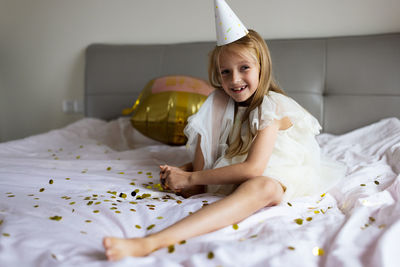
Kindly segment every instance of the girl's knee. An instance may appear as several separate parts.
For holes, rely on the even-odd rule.
[[[261,177],[256,177],[249,180],[250,181],[251,181],[252,192],[254,192],[254,196],[258,198],[266,204],[266,206],[276,205],[280,203],[282,199],[284,191],[281,184],[277,181],[274,179],[267,177],[259,176]]]

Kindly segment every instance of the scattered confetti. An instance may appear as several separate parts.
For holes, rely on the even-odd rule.
[[[10,237],[10,234],[8,233],[3,233],[1,234],[5,237]]]
[[[366,184],[360,184],[360,186],[366,186]]]
[[[164,218],[162,216],[158,216],[158,217],[156,218],[160,220]]]
[[[312,217],[307,217],[306,219],[307,221],[311,221],[312,219]]]
[[[89,220],[85,220],[86,223],[91,223],[93,221]]]
[[[169,247],[168,245],[168,253],[172,253],[176,250],[175,249],[174,245],[170,245]]]
[[[289,202],[286,203],[291,207],[292,207],[292,204]]]
[[[186,244],[186,240],[183,240],[178,243],[181,245]]]
[[[94,210],[93,213],[99,213],[101,211],[97,210]]]
[[[49,182],[49,184],[53,184],[54,183],[53,179],[50,179]]]
[[[291,250],[295,250],[295,247],[291,246],[288,246],[288,249]]]
[[[110,171],[111,169],[111,167],[109,167],[108,166],[107,171]]]
[[[54,217],[49,217],[49,219],[57,221],[60,221],[62,218],[62,216],[52,216]]]
[[[143,228],[139,225],[136,225],[134,226],[138,229],[139,229]]]
[[[155,224],[153,224],[149,226],[148,225],[147,230],[150,230],[155,227]]]
[[[38,191],[41,192],[45,191],[45,188],[42,188]]]
[[[125,193],[120,193],[119,197],[124,198],[128,197],[127,196]]]
[[[375,180],[374,183],[377,185],[381,184],[378,182],[380,181]]]
[[[214,253],[210,251],[209,253],[208,251],[207,258],[209,259],[213,259],[214,257]]]
[[[239,226],[237,224],[233,224],[232,227],[234,230],[238,230]]]
[[[299,225],[302,225],[303,221],[303,219],[299,218],[297,219],[296,219],[293,221]]]
[[[312,251],[313,255],[316,256],[321,256],[325,254],[323,253],[325,253],[323,249],[318,247],[314,247]]]

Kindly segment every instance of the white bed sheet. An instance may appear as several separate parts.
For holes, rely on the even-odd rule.
[[[348,170],[346,178],[331,191],[322,196],[304,197],[273,207],[265,208],[234,226],[229,226],[222,229],[155,252],[145,258],[127,258],[118,262],[107,262],[102,245],[103,236],[139,237],[162,229],[220,197],[206,194],[186,199],[158,190],[158,165],[165,163],[177,165],[187,161],[187,155],[184,147],[170,147],[145,138],[131,127],[128,120],[124,118],[109,122],[86,118],[61,129],[15,141],[0,144],[0,266],[228,266],[374,266],[400,266],[400,255],[397,251],[400,244],[400,121],[395,118],[389,118],[341,136],[322,134],[318,138],[324,154],[346,164]],[[140,190],[137,195],[152,194],[147,198],[137,199],[129,194],[136,189]],[[119,197],[120,193],[126,193],[126,198]]]

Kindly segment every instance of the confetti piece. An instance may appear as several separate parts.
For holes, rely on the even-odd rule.
[[[289,202],[286,203],[291,207],[292,207],[292,204]]]
[[[37,208],[39,207],[39,205],[35,205],[32,207]]]
[[[148,225],[147,230],[150,230],[155,227],[155,224],[153,224],[149,226]]]
[[[323,249],[318,247],[314,247],[312,251],[313,255],[316,256],[321,256],[325,254],[323,253],[325,253]]]
[[[72,178],[65,178],[65,180],[70,180]]]
[[[299,218],[297,219],[296,219],[293,221],[299,225],[302,225],[303,221],[303,219]]]
[[[162,216],[158,216],[158,217],[156,218],[160,220],[164,218]]]
[[[183,202],[180,200],[175,201],[179,204],[181,204]]]
[[[81,156],[76,156],[76,159],[80,159]]]
[[[134,209],[130,209],[130,211],[135,212],[137,211]]]
[[[375,218],[373,217],[369,217],[369,221],[372,223],[375,222]]]
[[[312,217],[307,217],[306,219],[307,221],[311,221],[312,219]]]
[[[366,186],[366,184],[360,184],[360,186]]]
[[[174,245],[170,245],[169,247],[168,245],[168,253],[172,253],[176,250],[175,249]]]
[[[93,201],[90,201],[86,204],[89,206],[93,204]]]
[[[120,214],[122,212],[117,210],[116,209],[115,213]]]
[[[377,185],[381,184],[378,182],[380,181],[375,180],[374,183]]]
[[[89,220],[85,220],[86,223],[91,223],[93,221]]]
[[[49,217],[49,219],[57,221],[60,221],[62,218],[62,216],[52,216],[54,217]]]
[[[138,229],[139,229],[143,228],[139,225],[136,225],[134,226]]]
[[[207,257],[209,259],[213,259],[214,257],[214,253],[212,252],[208,252]]]
[[[81,234],[86,234],[88,233],[84,231],[80,231]]]
[[[386,227],[386,224],[382,224],[377,227],[380,229],[382,229]]]
[[[129,184],[135,186],[137,184],[134,182],[132,182]]]
[[[122,193],[118,196],[125,199],[127,196],[125,193]]]
[[[234,230],[238,230],[239,226],[237,224],[233,224],[232,227]]]
[[[314,211],[315,214],[319,214],[321,212],[317,210]]]
[[[70,202],[69,205],[73,205],[77,202]]]
[[[49,181],[49,184],[53,184],[54,182],[51,178]]]
[[[8,233],[3,233],[1,234],[5,237],[10,237],[10,234]]]
[[[41,192],[45,191],[45,188],[42,188],[38,191]]]
[[[15,195],[10,195],[7,197],[11,197],[9,198],[14,197],[15,197]]]
[[[101,211],[97,210],[94,210],[93,213],[99,213]]]
[[[5,220],[0,220],[0,227],[4,221]]]
[[[324,193],[320,195],[322,196],[320,197],[325,197],[326,194]]]
[[[147,172],[146,175],[152,175],[152,173],[151,172]]]
[[[142,171],[138,171],[138,174],[142,174],[143,172]]]
[[[126,174],[123,172],[118,172],[118,174]]]
[[[110,171],[111,169],[111,167],[109,167],[108,166],[107,171]]]
[[[181,245],[186,244],[186,240],[183,240],[178,243]]]
[[[286,247],[290,250],[295,250],[295,247],[291,246]]]

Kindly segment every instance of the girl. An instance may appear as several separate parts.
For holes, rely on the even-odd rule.
[[[239,222],[262,208],[279,204],[282,200],[321,192],[328,189],[336,179],[332,178],[337,172],[320,160],[319,147],[314,137],[320,130],[319,122],[293,100],[285,95],[272,79],[270,55],[266,44],[259,34],[250,29],[248,34],[237,41],[221,46],[216,46],[210,55],[209,68],[209,80],[216,89],[207,99],[197,114],[190,117],[185,132],[188,138],[187,146],[193,157],[193,162],[179,168],[166,165],[160,167],[160,178],[164,187],[186,196],[204,192],[205,186],[209,192],[220,193],[228,196],[201,209],[162,231],[142,238],[123,239],[113,238],[105,238],[103,242],[108,260],[117,260],[127,256],[145,256],[153,251],[192,237],[208,233]]]

